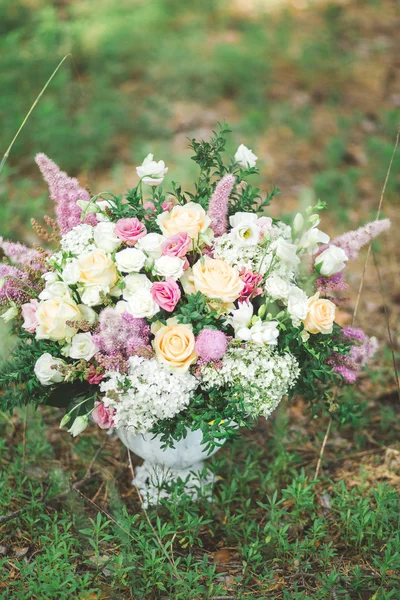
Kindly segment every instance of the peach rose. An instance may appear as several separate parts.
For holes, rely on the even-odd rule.
[[[102,250],[96,250],[79,259],[80,277],[79,281],[84,284],[97,284],[97,285],[113,287],[118,282],[118,274],[115,266],[111,258]]]
[[[78,307],[72,300],[59,297],[55,297],[51,299],[42,301],[39,305],[36,311],[35,316],[38,325],[36,329],[36,337],[39,339],[48,339],[56,341],[60,341],[72,337],[78,329],[67,324],[67,322],[82,320],[82,315]]]
[[[195,350],[195,338],[190,325],[182,324],[178,324],[175,319],[168,319],[166,325],[159,328],[155,335],[153,344],[157,359],[161,362],[169,366],[173,371],[186,372],[197,357]]]
[[[196,291],[201,293],[211,299],[218,299],[225,303],[229,303],[233,302],[240,296],[245,284],[241,279],[239,275],[239,271],[221,259],[213,259],[208,257],[204,257],[195,264],[192,269],[192,279],[193,285]]]
[[[186,232],[190,238],[194,239],[201,233],[205,233],[210,226],[211,220],[201,205],[193,202],[190,202],[184,205],[177,205],[169,212],[164,212],[158,215],[157,222],[163,234],[167,237],[180,233]]]
[[[308,308],[309,308],[307,316],[303,322],[305,330],[312,334],[322,333],[323,334],[328,334],[332,333],[336,307],[330,300],[319,298],[321,292],[318,292],[308,300]]]

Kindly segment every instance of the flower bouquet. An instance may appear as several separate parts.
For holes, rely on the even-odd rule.
[[[348,260],[356,257],[362,247],[390,225],[387,220],[377,221],[332,240],[319,229],[319,212],[326,208],[321,200],[289,222],[269,217],[265,209],[279,192],[277,188],[264,195],[247,181],[256,171],[256,155],[242,144],[232,158],[225,151],[227,128],[222,125],[209,141],[192,140],[193,160],[199,165],[200,175],[191,193],[172,183],[168,194],[162,188],[168,169],[149,154],[137,169],[139,184],[121,197],[108,192],[92,195],[58,168],[45,154],[35,157],[55,204],[57,220],[45,216],[44,225],[32,220],[36,233],[47,242],[45,247],[30,248],[0,239],[4,259],[0,266],[0,305],[5,308],[2,318],[10,322],[19,341],[0,373],[2,410],[30,403],[54,405],[66,409],[61,422],[75,437],[86,428],[91,418],[102,429],[115,430],[124,444],[147,460],[136,472],[136,484],[154,500],[154,477],[180,477],[190,484],[191,477],[202,470],[204,457],[213,453],[242,426],[250,426],[260,416],[267,418],[286,395],[300,394],[311,402],[326,401],[333,412],[337,407],[333,391],[336,384],[353,382],[376,348],[376,339],[368,339],[361,330],[335,324],[335,309],[346,286],[343,275]]]

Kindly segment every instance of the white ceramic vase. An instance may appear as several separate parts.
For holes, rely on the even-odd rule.
[[[143,499],[144,508],[152,504],[157,504],[161,498],[165,498],[170,495],[169,486],[172,482],[180,480],[184,482],[184,492],[196,501],[200,494],[211,498],[212,486],[215,478],[209,470],[205,471],[204,460],[215,454],[219,449],[219,447],[214,448],[212,452],[208,454],[202,442],[202,430],[188,431],[185,438],[174,442],[174,447],[162,449],[161,437],[150,433],[136,435],[132,434],[125,428],[118,428],[116,432],[121,441],[135,454],[144,460],[143,465],[135,468],[135,476],[132,482],[139,490]]]

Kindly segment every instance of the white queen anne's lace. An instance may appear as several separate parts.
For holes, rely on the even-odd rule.
[[[88,224],[79,224],[63,236],[61,240],[61,247],[64,252],[67,252],[77,256],[88,253],[97,248],[94,242],[94,228]]]
[[[289,353],[281,355],[267,347],[253,344],[246,344],[246,346],[232,346],[222,360],[222,365],[219,369],[212,365],[207,365],[202,368],[200,377],[201,387],[206,390],[214,387],[221,388],[225,386],[230,387],[240,386],[243,398],[247,404],[248,413],[254,416],[262,415],[267,418],[294,385],[300,373],[299,365],[295,357]]]
[[[196,378],[189,373],[173,373],[154,359],[148,360],[138,356],[134,356],[129,359],[129,372],[127,376],[116,373],[108,373],[108,379],[101,383],[100,390],[108,395],[104,402],[116,408],[116,414],[114,420],[116,427],[125,427],[132,433],[143,433],[150,430],[158,421],[166,418],[171,419],[188,405],[198,384]],[[119,402],[114,398],[118,396]]]

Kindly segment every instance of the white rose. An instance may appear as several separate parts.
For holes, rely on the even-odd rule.
[[[72,339],[71,343],[68,347],[67,353],[66,355],[73,359],[79,360],[82,359],[88,361],[95,355],[98,350],[92,339],[92,335],[88,332],[86,333],[77,333]]]
[[[158,186],[163,182],[164,178],[168,171],[168,168],[165,167],[165,163],[161,160],[157,162],[153,160],[154,158],[153,154],[148,154],[144,160],[141,166],[137,167],[136,170],[139,177],[145,184],[152,186]]]
[[[244,144],[240,144],[234,156],[235,160],[241,167],[245,168],[249,168],[255,167],[258,157],[248,148]]]
[[[152,283],[145,274],[134,273],[124,277],[125,288],[123,290],[123,296],[124,300],[128,300],[132,297],[134,293],[141,289],[151,289]]]
[[[330,239],[329,235],[328,235],[321,231],[316,227],[312,227],[302,235],[299,244],[299,248],[307,250],[311,255],[315,252],[318,247],[318,244],[324,244],[328,243]]]
[[[128,273],[135,272],[139,272],[143,267],[146,261],[146,257],[144,253],[139,249],[133,248],[127,248],[115,254],[115,259],[117,267],[119,271]]]
[[[89,306],[82,304],[78,304],[78,308],[82,316],[82,319],[86,321],[91,325],[93,325],[96,323],[98,316],[96,312],[91,308]]]
[[[94,229],[94,241],[97,247],[105,251],[106,252],[111,253],[119,247],[121,246],[121,240],[114,234],[115,228],[115,224],[109,221],[104,221],[97,224]]]
[[[45,288],[39,295],[40,300],[48,300],[56,297],[61,298],[70,299],[71,297],[70,289],[66,283],[60,281],[56,281],[52,283],[47,283]]]
[[[157,233],[149,233],[144,236],[137,241],[136,247],[146,253],[150,258],[154,259],[159,258],[162,254],[162,245],[165,240],[163,236]]]
[[[35,374],[40,383],[45,386],[49,386],[55,383],[61,383],[63,380],[63,376],[57,369],[57,367],[61,367],[66,364],[60,359],[53,358],[50,353],[44,353],[36,362],[34,369]]]
[[[290,265],[295,266],[300,263],[300,259],[296,253],[297,248],[295,244],[292,244],[282,238],[278,238],[274,244],[274,248],[278,257],[282,260]]]
[[[131,314],[136,318],[152,318],[160,309],[154,300],[150,290],[144,289],[139,290],[129,299],[128,304],[127,312]]]
[[[258,217],[255,213],[243,212],[238,212],[233,215],[229,217],[229,222],[232,228],[242,225],[254,224],[258,221]]]
[[[85,287],[83,293],[81,293],[81,299],[83,304],[89,306],[87,307],[95,306],[99,305],[102,301],[103,296],[108,292],[109,288],[99,285],[90,285]]]
[[[231,230],[231,237],[233,242],[235,246],[243,247],[244,246],[254,246],[258,244],[260,237],[260,228],[257,224],[249,223],[245,223],[238,225]]]
[[[243,302],[238,302],[238,309],[231,311],[230,315],[227,320],[227,323],[232,325],[236,332],[244,328],[248,328],[251,322],[253,314],[253,306],[251,303]]]
[[[292,320],[293,325],[297,326],[306,318],[309,309],[308,304],[308,300],[307,296],[304,291],[296,286],[291,286],[289,293],[288,302],[288,311]]]
[[[348,257],[344,250],[336,246],[331,245],[318,256],[315,261],[315,265],[318,266],[317,270],[322,276],[329,277],[341,271],[345,268]]]
[[[288,297],[290,288],[288,283],[283,279],[276,275],[269,277],[265,282],[265,288],[268,293],[273,299],[277,299],[286,300]]]
[[[156,260],[154,266],[154,274],[167,278],[179,279],[183,275],[185,262],[184,260],[178,257],[172,256],[162,256]]]
[[[78,260],[74,259],[68,261],[61,274],[63,281],[68,285],[75,285],[79,280],[81,271]]]
[[[278,337],[279,337],[278,322],[274,321],[263,322],[259,320],[251,327],[250,332],[250,340],[255,343],[262,345],[276,345]]]

